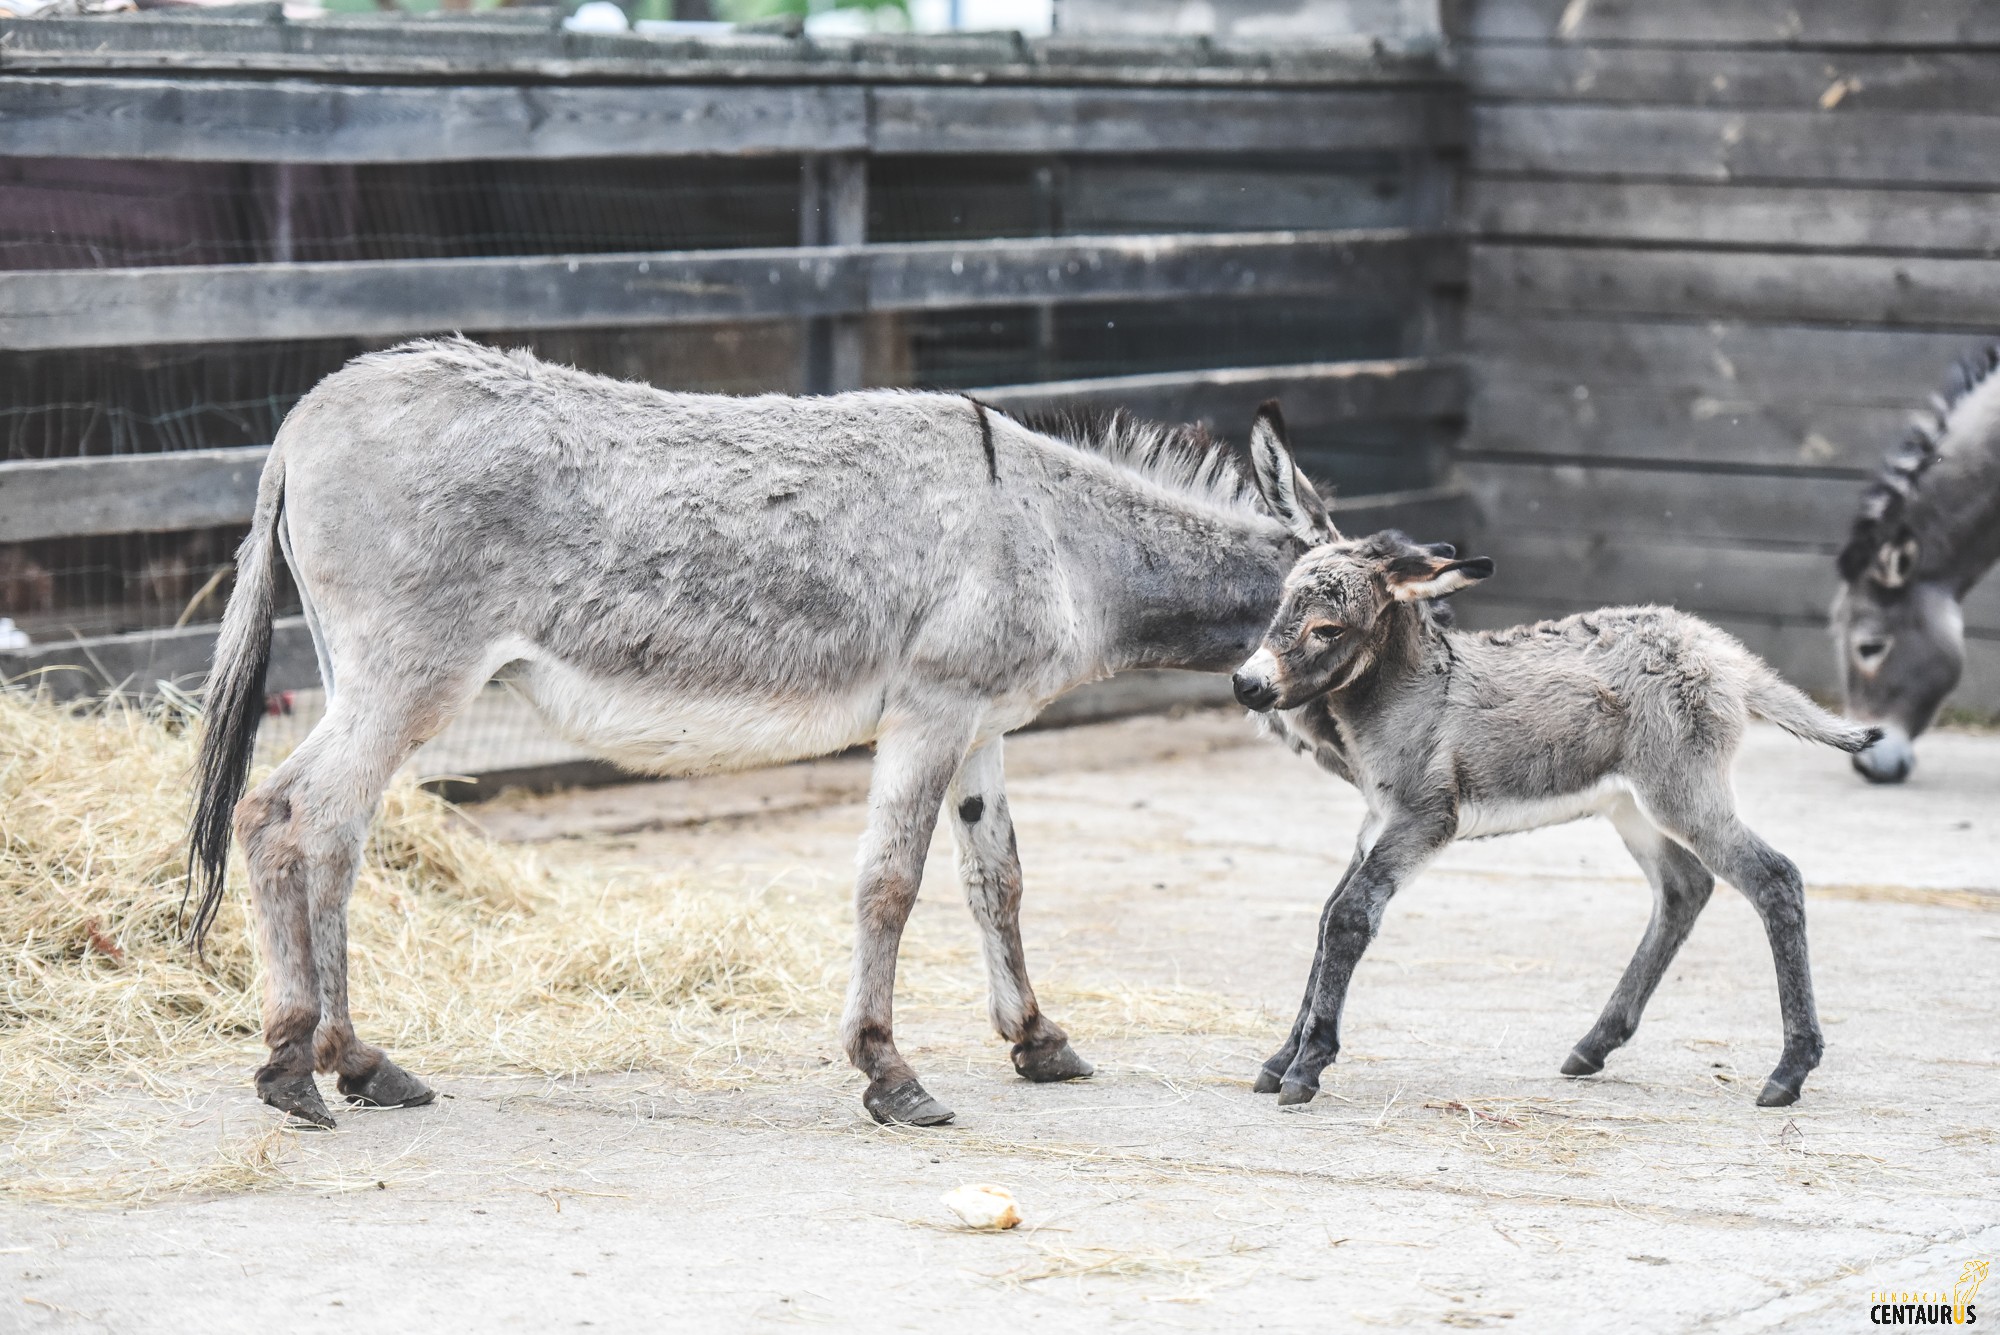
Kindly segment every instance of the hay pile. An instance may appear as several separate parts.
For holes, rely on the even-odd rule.
[[[371,840],[352,906],[352,988],[359,1031],[422,1070],[512,1069],[551,1074],[681,1065],[705,1052],[725,1065],[741,1056],[746,1024],[829,1012],[837,1003],[842,934],[837,912],[790,911],[752,888],[701,888],[663,877],[587,878],[553,872],[529,854],[490,842],[441,800],[407,783],[391,790]],[[202,966],[182,946],[176,920],[186,874],[182,850],[194,740],[181,715],[116,706],[83,712],[0,691],[0,1124],[20,1125],[95,1092],[226,1058],[247,1068],[258,1059],[259,1003],[240,854]]]

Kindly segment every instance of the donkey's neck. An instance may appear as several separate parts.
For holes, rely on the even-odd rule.
[[[1275,522],[1250,515],[1238,517],[1173,507],[1092,506],[1096,514],[1072,517],[1059,536],[1073,587],[1104,629],[1101,668],[1112,672],[1135,668],[1173,668],[1212,672],[1230,670],[1251,653],[1279,603],[1283,576],[1299,553]]]
[[[1907,524],[1919,541],[1918,578],[1942,581],[1960,597],[2000,560],[2000,374],[1993,374],[1969,392],[1950,412],[1936,458],[1924,469],[1908,501]]]
[[[1449,651],[1442,631],[1431,624],[1428,613],[1415,605],[1401,604],[1387,610],[1379,633],[1382,637],[1367,667],[1352,680],[1326,695],[1329,709],[1348,734],[1361,740],[1383,729],[1405,731],[1398,720],[1399,706],[1419,700],[1426,682],[1443,676],[1441,668]]]

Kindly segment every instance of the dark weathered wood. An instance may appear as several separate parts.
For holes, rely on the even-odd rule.
[[[2000,76],[2000,51],[1789,50],[1693,47],[1473,44],[1462,53],[1462,64],[1472,93],[1479,98],[1669,105],[1723,108],[1785,108],[1810,111],[1900,110],[1921,112],[1990,109]]]
[[[1242,436],[1261,400],[1279,397],[1295,424],[1304,427],[1354,420],[1453,418],[1464,410],[1463,372],[1456,365],[1417,361],[1319,364],[1217,371],[1180,372],[981,389],[974,394],[1004,411],[1023,413],[1064,406],[1099,411],[1120,407],[1155,420],[1209,423],[1224,435]],[[252,447],[0,464],[0,542],[144,531],[168,531],[248,522],[253,512],[258,480],[269,447]],[[1348,504],[1379,504],[1373,497]]]
[[[1722,400],[1796,402],[1813,395],[1827,404],[1902,408],[1921,403],[1955,361],[1981,346],[1982,340],[1958,333],[1673,322],[1647,318],[1598,318],[1476,313],[1467,316],[1468,349],[1484,376],[1508,375],[1548,384],[1623,385],[1694,390]]]
[[[1759,186],[1723,183],[1589,181],[1479,175],[1468,182],[1468,215],[1474,234],[1483,238],[1656,242],[2000,256],[2000,191],[1845,189],[1823,185]]]
[[[756,154],[856,150],[866,147],[865,99],[860,89],[829,87],[566,87],[531,85],[356,85],[285,80],[270,82],[69,77],[0,78],[0,155],[278,162],[399,162],[492,159]]]
[[[1557,381],[1564,368],[1550,367],[1540,379],[1504,374],[1476,376],[1469,409],[1471,447],[1479,454],[1732,465],[1787,466],[1870,471],[1904,432],[1911,410],[1922,403],[1925,385],[1911,385],[1907,404],[1896,407],[1852,406],[1810,397],[1721,397],[1703,390],[1661,386]]]
[[[1484,171],[1627,177],[1676,177],[1707,180],[1800,181],[1988,187],[2000,176],[2000,117],[1959,112],[1734,111],[1680,107],[1617,107],[1544,103],[1502,103],[1474,108],[1472,157]]]
[[[1793,474],[1753,474],[1469,460],[1463,470],[1486,523],[1501,531],[1607,535],[1611,537],[1648,536],[1687,541],[1723,540],[1744,543],[1819,545],[1830,554],[1844,537],[1858,501],[1861,486],[1852,479]]]
[[[1335,166],[1320,158],[1208,160],[1192,171],[1185,161],[1114,157],[1073,159],[1066,163],[1060,195],[1060,225],[1065,232],[1087,233],[1237,230],[1250,218],[1260,227],[1313,229],[1428,226],[1417,214],[1409,180],[1394,159],[1379,163],[1371,156],[1366,167]]]
[[[1464,411],[1464,371],[1455,364],[1414,360],[1397,361],[1332,363],[1168,373],[985,388],[972,391],[978,398],[1010,412],[1025,413],[1066,408],[1093,411],[1124,409],[1153,420],[1202,423],[1219,434],[1234,438],[1245,433],[1259,402],[1279,398],[1289,423],[1307,425],[1354,420],[1452,418]]]
[[[370,85],[317,82],[19,76],[0,82],[0,154],[47,156],[319,163],[856,151],[866,148],[893,153],[990,152],[1312,151],[1410,147],[1462,141],[1461,100],[1450,90],[1399,87],[1329,90],[1128,90],[1064,88],[749,86]]]
[[[153,14],[0,22],[0,68],[20,72],[73,71],[294,74],[303,76],[678,82],[1066,83],[1117,86],[1329,86],[1443,81],[1432,53],[1291,43],[1214,45],[1176,38],[1106,40],[1061,36],[1024,40],[1011,33],[889,34],[823,40],[743,31],[694,38],[564,32],[545,20],[512,20],[505,9],[420,18],[396,13],[338,14],[284,22]]]
[[[1461,6],[1463,35],[1475,40],[1733,44],[1792,46],[2000,46],[2000,12],[1984,0],[1744,0],[1478,0]]]
[[[1292,151],[1413,148],[1463,142],[1463,103],[1456,91],[1425,89],[1355,89],[1331,91],[1113,91],[1081,88],[880,87],[871,92],[873,149],[883,153],[1094,153]]]
[[[200,528],[241,522],[249,518],[267,446],[0,464],[0,543],[47,538]]]
[[[214,624],[134,634],[82,638],[63,643],[44,643],[24,652],[0,653],[0,678],[47,688],[59,700],[116,691],[134,695],[155,694],[155,683],[163,680],[185,688],[199,685],[210,667],[218,628]],[[302,618],[290,616],[274,623],[272,653],[266,684],[269,691],[307,689],[320,684],[310,636]]]
[[[1458,250],[1442,238],[1387,231],[1045,239],[622,255],[0,272],[0,348],[51,348],[276,338],[397,335],[456,329],[573,328],[801,317],[1087,299],[1151,300],[1204,296],[1407,294],[1416,284],[1451,280],[1458,272]]]
[[[1474,247],[1470,290],[1482,310],[1603,315],[1652,315],[1793,323],[1834,323],[1990,332],[2000,311],[2000,260],[1980,258],[1883,257],[1487,244]]]
[[[1587,606],[1662,602],[1706,616],[1772,617],[1807,623],[1825,619],[1839,582],[1833,559],[1821,549],[1745,547],[1628,535],[1509,532],[1503,524],[1482,535],[1482,552],[1496,558],[1507,588],[1552,589]],[[1986,636],[2000,635],[2000,580],[1990,580],[1974,590],[1963,606],[1968,633]]]

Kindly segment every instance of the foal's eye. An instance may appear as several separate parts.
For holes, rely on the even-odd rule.
[[[1871,665],[1886,655],[1890,646],[1887,640],[1874,639],[1858,643],[1855,647],[1855,653],[1858,661],[1865,666]]]
[[[1333,643],[1345,632],[1343,627],[1329,623],[1323,623],[1312,628],[1310,634],[1313,639],[1322,643]]]

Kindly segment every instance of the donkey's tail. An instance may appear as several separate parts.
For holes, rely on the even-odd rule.
[[[1881,729],[1854,723],[1823,710],[1801,691],[1784,681],[1767,665],[1758,663],[1746,694],[1747,703],[1753,712],[1800,738],[1832,746],[1851,754],[1862,751],[1882,737]]]
[[[196,796],[188,843],[189,880],[182,902],[182,921],[188,924],[188,941],[199,954],[223,896],[235,807],[245,788],[257,731],[265,710],[264,688],[270,659],[284,481],[282,445],[274,446],[262,471],[252,527],[236,554],[236,584],[225,611],[207,684],[202,741],[196,767]],[[189,898],[196,900],[190,923],[186,913]]]

